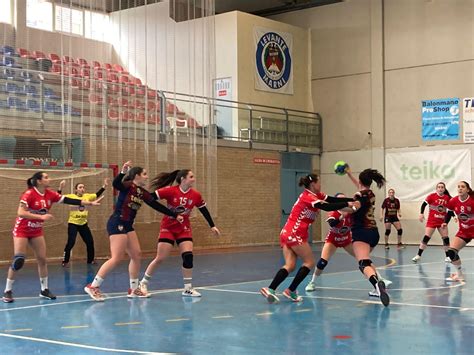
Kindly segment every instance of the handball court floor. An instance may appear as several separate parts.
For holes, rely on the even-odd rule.
[[[467,283],[446,283],[445,279],[453,267],[445,263],[442,247],[432,246],[425,251],[420,264],[411,263],[418,247],[412,246],[400,251],[394,246],[387,252],[380,245],[375,251],[373,260],[380,266],[382,275],[394,282],[390,287],[391,303],[387,309],[376,299],[368,297],[369,284],[357,269],[355,261],[343,251],[338,251],[318,282],[318,290],[306,295],[304,289],[309,277],[300,285],[299,292],[305,298],[301,304],[292,303],[281,297],[280,304],[269,304],[259,293],[260,287],[267,286],[283,261],[279,247],[272,247],[195,253],[194,285],[202,294],[202,298],[182,298],[179,288],[182,284],[179,256],[170,257],[156,273],[150,284],[153,293],[150,299],[128,299],[125,293],[128,287],[127,262],[106,278],[102,288],[109,297],[105,302],[93,302],[83,291],[84,285],[92,280],[98,266],[89,267],[76,260],[67,270],[56,264],[50,264],[49,285],[59,298],[54,301],[42,300],[37,297],[39,285],[35,263],[27,264],[15,285],[15,303],[0,305],[0,354],[46,353],[50,354],[157,353],[208,354],[446,354],[473,354],[474,347],[474,248],[465,248],[461,254],[467,274]],[[318,259],[321,244],[314,247]],[[289,284],[290,278],[279,289],[279,293]],[[1,281],[6,277],[4,265]]]

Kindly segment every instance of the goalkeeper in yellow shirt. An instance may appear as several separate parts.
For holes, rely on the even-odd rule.
[[[87,250],[87,264],[95,264],[94,258],[95,254],[94,243],[92,234],[87,222],[88,214],[87,206],[72,206],[69,214],[68,225],[68,239],[64,250],[64,254],[62,264],[63,267],[68,267],[70,258],[71,250],[74,247],[78,231],[86,246]],[[65,195],[67,198],[75,199],[93,201],[103,194],[109,183],[109,179],[106,178],[102,187],[94,194],[86,193],[86,189],[84,183],[77,183],[75,186],[75,193]],[[61,193],[67,181],[63,180],[60,184],[58,192]]]

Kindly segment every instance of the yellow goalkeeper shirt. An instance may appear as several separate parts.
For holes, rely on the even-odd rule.
[[[71,204],[71,209],[69,215],[68,223],[79,225],[84,225],[87,223],[88,211],[85,206],[79,205],[81,206],[72,206]],[[97,200],[97,194],[85,193],[80,197],[75,194],[71,194],[63,195],[66,197],[73,199],[92,201]]]

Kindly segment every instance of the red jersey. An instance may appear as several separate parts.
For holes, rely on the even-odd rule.
[[[427,196],[425,200],[429,207],[429,213],[427,221],[427,227],[438,227],[445,222],[444,221],[447,211],[446,210],[447,205],[450,200],[449,196],[445,194],[441,196],[436,192],[434,192]]]
[[[155,193],[159,199],[165,199],[167,202],[167,207],[171,210],[183,215],[184,220],[183,223],[179,223],[176,219],[165,215],[162,220],[161,227],[169,230],[172,229],[177,229],[181,230],[185,227],[190,228],[190,213],[194,207],[200,208],[205,206],[206,204],[199,192],[191,188],[185,192],[181,190],[179,184],[174,186],[169,186],[156,190]]]
[[[325,240],[325,242],[330,243],[338,247],[345,247],[352,242],[351,234],[352,216],[349,214],[344,217],[339,211],[332,211],[328,213],[328,217],[326,221],[334,220],[338,221],[338,224],[330,228]]]
[[[52,190],[46,189],[43,195],[34,187],[25,191],[21,197],[20,202],[24,203],[30,213],[41,215],[47,214],[52,206],[52,203],[59,202],[63,199],[62,195]],[[44,221],[36,219],[30,219],[19,217],[17,217],[13,231],[13,235],[16,237],[38,237],[43,235],[43,227]]]
[[[447,203],[447,208],[455,213],[458,219],[459,229],[456,236],[466,238],[474,238],[474,198],[469,196],[466,200],[462,201],[459,196],[455,196]]]
[[[397,217],[398,215],[398,210],[400,210],[400,201],[396,198],[392,199],[388,196],[383,202],[381,208],[386,210],[385,211],[385,216],[383,217]]]
[[[313,206],[320,201],[324,201],[327,197],[323,192],[315,193],[305,189],[300,195],[293,206],[288,219],[280,234],[280,242],[281,246],[286,245],[290,247],[296,245],[300,245],[308,240],[308,230],[311,223],[313,223],[318,213],[319,209]]]
[[[357,192],[354,196],[354,200],[360,201],[361,207],[357,211],[353,213],[353,224],[352,229],[361,229],[359,228],[368,229],[376,229],[377,227],[374,215],[375,196],[372,190],[368,189]]]

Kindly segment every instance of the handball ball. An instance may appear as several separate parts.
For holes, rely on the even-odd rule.
[[[346,169],[348,166],[349,165],[345,162],[341,160],[342,161],[337,161],[334,166],[334,172],[338,175],[345,175],[346,173]]]

